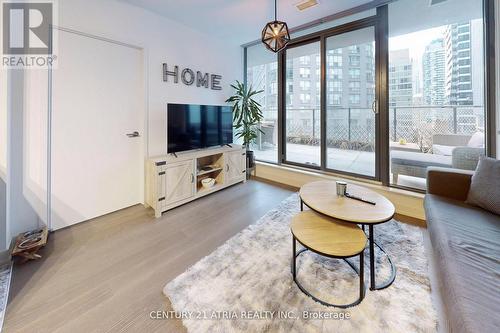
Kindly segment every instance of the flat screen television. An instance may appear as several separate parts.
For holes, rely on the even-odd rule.
[[[215,146],[230,144],[233,142],[232,110],[230,106],[216,106],[204,105],[182,104],[168,104],[167,109],[167,152],[172,153]]]

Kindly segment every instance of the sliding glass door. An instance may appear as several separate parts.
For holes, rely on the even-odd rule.
[[[316,40],[304,44],[300,44],[286,49],[284,82],[285,92],[284,106],[285,114],[285,150],[286,162],[294,164],[304,165],[319,168],[321,163],[321,110],[320,106],[321,70],[320,41]]]
[[[277,56],[276,71],[277,89],[268,89],[276,99],[276,116],[266,117],[267,137],[260,146],[273,150],[274,159],[263,160],[380,181],[384,185],[425,190],[427,168],[433,166],[474,170],[481,156],[495,154],[494,98],[492,44],[493,0],[455,0],[429,4],[429,0],[398,0],[365,12],[346,17],[293,34],[289,46]],[[260,76],[248,73],[249,82],[254,83]],[[252,61],[262,63],[262,57],[253,56],[247,47]],[[274,141],[269,133],[275,133]]]
[[[351,174],[371,178],[377,178],[376,165],[378,109],[376,103],[376,66],[375,21],[366,20],[328,30],[315,37],[294,43],[286,50],[282,61],[284,82],[282,103],[284,112],[283,129],[283,163],[292,164],[330,171]]]
[[[376,70],[375,51],[375,30],[373,26],[336,35],[326,38],[326,168],[333,170],[357,174],[371,177],[375,177],[376,128],[376,111],[375,104],[376,100],[375,77]]]

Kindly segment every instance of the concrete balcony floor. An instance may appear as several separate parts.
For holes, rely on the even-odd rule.
[[[370,176],[374,176],[375,172],[375,153],[362,151],[350,150],[345,150],[337,148],[327,148],[327,166],[329,169]],[[287,161],[309,165],[320,165],[320,146],[314,146],[288,143],[286,147],[287,153]],[[253,147],[257,160],[277,163],[277,147],[269,145],[260,151],[257,147]],[[425,189],[426,185],[426,180],[422,178],[400,175],[398,179],[397,185],[413,188],[421,189]]]

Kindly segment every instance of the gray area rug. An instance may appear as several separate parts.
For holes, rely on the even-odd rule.
[[[375,239],[390,255],[397,268],[397,277],[393,285],[386,289],[378,291],[367,290],[367,295],[360,305],[345,310],[321,305],[302,293],[293,281],[290,271],[290,262],[292,255],[292,239],[289,225],[293,214],[299,211],[299,197],[294,194],[253,224],[229,240],[212,253],[198,262],[165,286],[163,292],[169,298],[177,316],[182,316],[183,323],[189,332],[435,332],[437,327],[436,313],[431,301],[430,286],[421,230],[416,227],[393,221],[375,227]],[[359,285],[358,277],[344,261],[324,258],[307,251],[298,258],[298,279],[313,295],[332,303],[348,303],[356,299]],[[378,253],[377,277],[379,282],[389,275],[389,264],[383,256]],[[365,281],[369,283],[369,270],[366,266]],[[357,265],[359,261],[352,259]]]
[[[9,289],[12,271],[12,263],[0,265],[0,331],[1,333],[6,309],[8,299]]]

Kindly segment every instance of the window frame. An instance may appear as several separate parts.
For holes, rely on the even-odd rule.
[[[334,170],[326,169],[325,154],[322,153],[321,162],[321,167],[316,168],[311,166],[292,163],[288,162],[284,163],[284,147],[286,146],[283,123],[285,121],[284,112],[286,104],[286,88],[284,84],[286,76],[284,65],[284,51],[277,53],[278,65],[278,117],[277,163],[263,161],[267,163],[320,170],[327,174],[343,174],[357,178],[366,178],[379,181],[386,186],[405,189],[416,192],[423,192],[422,190],[391,184],[390,180],[389,123],[389,43],[388,36],[389,28],[388,5],[392,0],[378,5],[376,15],[371,16],[292,39],[290,45],[309,42],[315,38],[321,40],[321,79],[322,83],[320,95],[321,99],[321,117],[326,117],[327,89],[324,80],[326,80],[326,57],[332,54],[326,52],[325,38],[333,32],[351,29],[357,25],[370,22],[375,25],[376,55],[376,72],[374,80],[376,84],[376,93],[379,105],[379,118],[376,125],[377,136],[376,149],[376,168],[375,177],[371,177]],[[496,120],[496,84],[495,41],[495,9],[494,0],[483,0],[484,43],[485,81],[484,91],[485,97],[485,125],[486,155],[496,158],[497,141],[496,136],[497,127]],[[356,14],[373,8],[364,6],[328,17],[330,21],[350,15]],[[247,65],[247,48],[261,41],[256,41],[243,46],[244,62],[244,81],[246,85]],[[324,121],[321,130],[322,135],[321,150],[326,149],[324,134],[326,126]],[[324,18],[310,23],[307,28],[321,22],[326,22]],[[467,48],[461,52],[470,52]],[[306,29],[305,25],[302,29]]]

